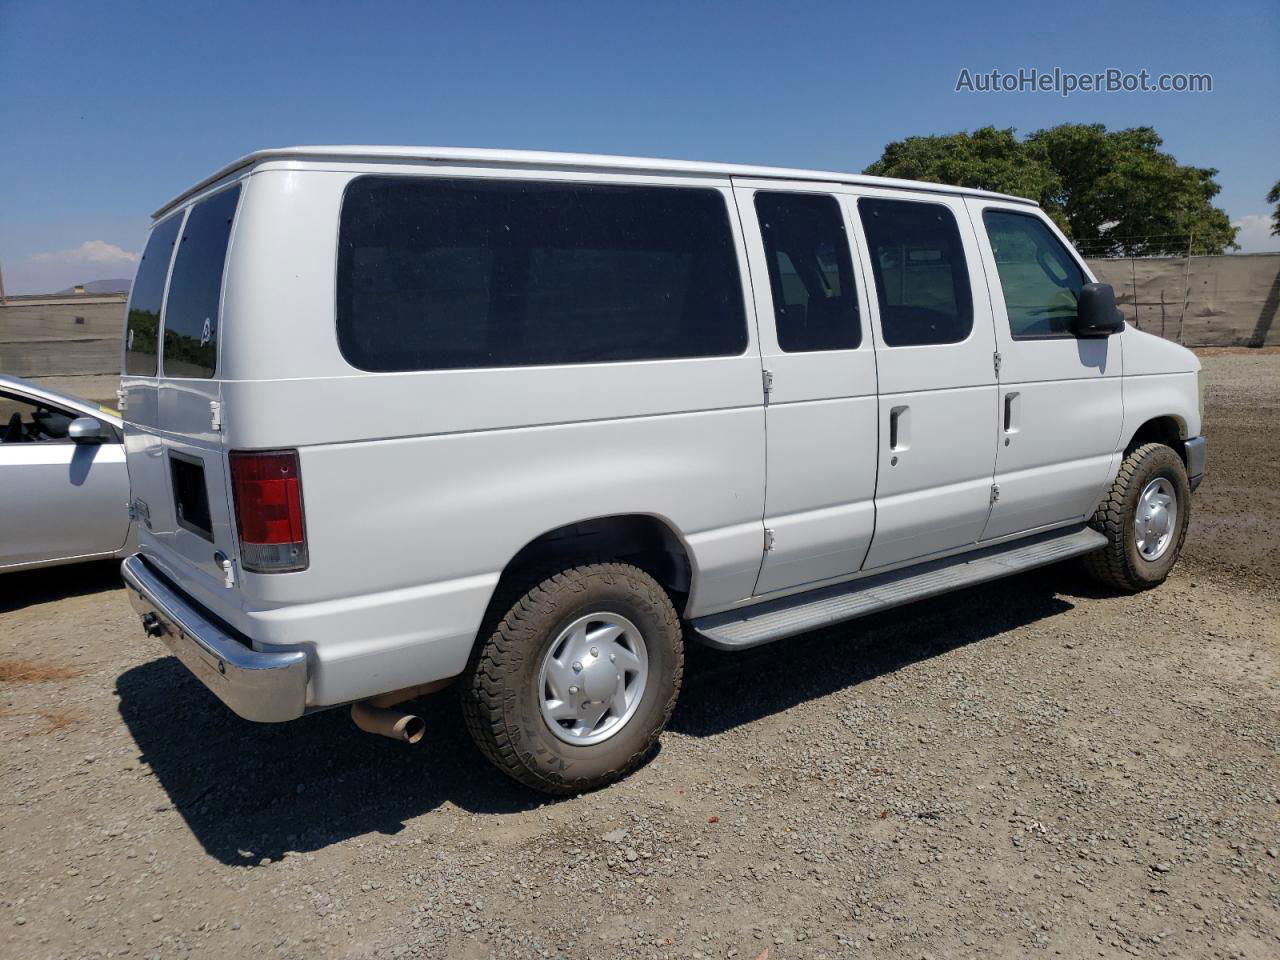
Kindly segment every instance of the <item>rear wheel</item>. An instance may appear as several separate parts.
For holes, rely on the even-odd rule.
[[[568,568],[536,583],[517,598],[474,654],[463,685],[463,709],[468,728],[480,751],[501,770],[525,785],[550,793],[566,794],[602,786],[633,770],[652,750],[673,709],[683,674],[683,649],[680,622],[668,595],[648,573],[626,563],[597,563]]]
[[[1108,494],[1099,505],[1090,525],[1108,538],[1107,546],[1085,558],[1085,569],[1096,579],[1114,588],[1129,591],[1140,591],[1162,584],[1178,560],[1187,529],[1190,509],[1190,486],[1182,460],[1174,450],[1162,444],[1151,443],[1138,447],[1127,455]]]

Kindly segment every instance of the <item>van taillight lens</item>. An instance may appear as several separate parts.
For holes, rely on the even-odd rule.
[[[298,458],[296,451],[274,451],[270,452],[231,452],[229,458],[242,566],[247,571],[267,573],[301,570],[307,568],[308,560]]]

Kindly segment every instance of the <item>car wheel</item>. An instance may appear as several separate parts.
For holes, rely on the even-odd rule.
[[[680,621],[668,595],[648,573],[626,563],[595,563],[562,570],[532,586],[514,601],[472,657],[462,688],[466,727],[483,754],[505,773],[526,785],[548,793],[567,794],[601,787],[635,769],[653,749],[674,708],[683,673],[683,648]]]
[[[1178,559],[1185,538],[1190,512],[1190,486],[1184,465],[1178,454],[1167,445],[1152,443],[1138,447],[1127,455],[1109,492],[1099,505],[1089,526],[1107,536],[1107,546],[1083,558],[1087,572],[1098,581],[1117,589],[1134,592],[1151,588],[1164,582]]]

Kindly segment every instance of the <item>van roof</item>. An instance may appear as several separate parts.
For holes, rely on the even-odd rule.
[[[912,189],[936,193],[965,195],[1037,205],[1033,200],[994,192],[919,181],[885,178],[839,172],[653,158],[537,151],[415,146],[332,145],[328,146],[300,146],[264,149],[246,155],[203,179],[168,202],[152,215],[157,219],[198,191],[243,168],[272,160],[331,160],[372,163],[473,164],[494,167],[543,168],[578,168],[584,170],[760,178],[831,182]]]

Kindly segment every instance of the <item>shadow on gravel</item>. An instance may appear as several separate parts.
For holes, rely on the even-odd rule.
[[[909,665],[1070,610],[1075,605],[1058,595],[1065,586],[1072,595],[1092,589],[1086,580],[1073,577],[1070,566],[1056,566],[906,606],[780,642],[735,653],[694,646],[687,647],[685,682],[669,729],[693,736],[711,736],[790,708],[795,705],[895,671]]]
[[[2,575],[3,588],[0,592],[0,613],[15,611],[32,605],[122,588],[119,560],[107,560],[88,563],[72,564]]]
[[[452,689],[415,702],[429,729],[423,743],[414,749],[358,731],[343,708],[284,724],[253,724],[232,714],[173,658],[165,657],[127,671],[116,681],[121,713],[146,763],[155,773],[174,807],[209,854],[227,864],[249,866],[290,851],[309,852],[370,831],[396,835],[408,821],[448,802],[472,813],[513,813],[556,802],[519,786],[491,767],[471,745]],[[1062,612],[1073,606],[1054,592],[1064,586],[1064,569],[1023,576],[742,653],[720,653],[689,643],[685,685],[670,728],[688,735],[709,736],[959,647]]]
[[[474,748],[464,726],[454,689],[415,701],[414,706],[428,726],[423,742],[414,748],[357,730],[345,708],[327,711],[282,724],[255,724],[234,715],[170,656],[130,669],[117,679],[120,713],[141,753],[141,760],[154,772],[175,808],[210,856],[230,865],[257,865],[262,858],[278,859],[285,851],[307,852],[371,832],[395,835],[411,820],[448,802],[473,813],[509,813],[535,808],[553,800],[525,789],[495,770]]]

